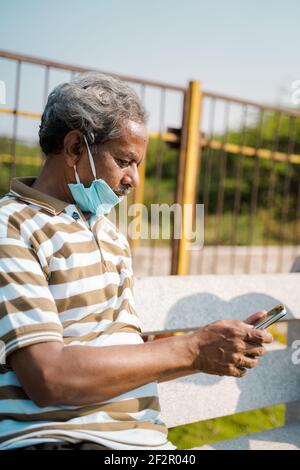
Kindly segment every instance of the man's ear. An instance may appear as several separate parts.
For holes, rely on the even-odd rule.
[[[83,136],[82,132],[76,130],[72,130],[65,135],[64,142],[64,157],[66,164],[70,167],[72,167],[78,163],[83,154],[84,148],[84,143]]]

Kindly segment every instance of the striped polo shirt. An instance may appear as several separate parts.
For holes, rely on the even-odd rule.
[[[91,215],[87,221],[77,206],[54,198],[31,187],[35,178],[13,178],[9,193],[0,200],[0,339],[5,345],[6,358],[15,351],[29,345],[51,341],[63,342],[65,347],[76,345],[97,347],[126,344],[143,344],[140,321],[134,308],[132,261],[127,239],[107,217]],[[152,382],[104,402],[80,406],[62,406],[40,407],[28,398],[12,368],[8,364],[0,366],[0,450],[21,447],[37,443],[59,441],[77,442],[87,440],[99,443],[112,449],[176,449],[167,438],[167,428],[162,420],[156,381]]]

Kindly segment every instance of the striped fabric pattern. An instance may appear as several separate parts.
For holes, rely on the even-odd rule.
[[[98,347],[114,345],[143,343],[140,321],[135,310],[133,290],[134,286],[130,248],[124,236],[106,216],[91,216],[87,221],[76,206],[53,198],[31,187],[34,178],[13,178],[10,193],[0,200],[0,340],[5,343],[6,356],[23,347],[41,342],[60,341],[66,346],[79,345]],[[167,429],[161,418],[156,381],[105,402],[81,406],[39,407],[28,398],[11,367],[6,364],[0,367],[0,450],[25,446],[40,442],[61,441],[77,442],[83,439],[93,441],[114,449],[172,449],[176,448],[167,440]]]

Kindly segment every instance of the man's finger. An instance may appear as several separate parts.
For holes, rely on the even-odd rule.
[[[232,368],[230,374],[228,375],[238,378],[240,378],[246,375],[247,371],[247,369],[242,367],[236,367]]]
[[[236,366],[236,367],[241,368],[246,368],[250,369],[256,367],[258,362],[257,359],[252,358],[245,356],[241,356],[241,358],[237,361]]]
[[[247,369],[242,367],[243,366],[237,367],[232,365],[228,365],[220,368],[220,374],[218,375],[222,375],[234,377],[242,377],[247,373]]]
[[[266,350],[263,346],[259,347],[253,347],[253,344],[249,343],[246,343],[246,350],[244,351],[244,355],[250,357],[260,357],[266,354]]]
[[[273,339],[273,337],[268,331],[251,328],[247,332],[245,337],[245,341],[249,343],[254,343],[258,344],[267,343],[272,343]]]

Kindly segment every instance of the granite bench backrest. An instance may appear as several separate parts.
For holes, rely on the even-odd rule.
[[[269,309],[279,302],[286,304],[288,314],[290,347],[283,346],[271,351],[261,359],[259,365],[242,379],[238,379],[201,374],[197,374],[158,384],[163,418],[169,427],[175,426],[228,415],[278,404],[300,401],[300,364],[295,364],[296,349],[292,347],[293,341],[300,338],[300,273],[289,274],[233,275],[170,276],[136,279],[135,286],[136,307],[143,326],[143,333],[152,334],[170,331],[192,330],[219,319],[242,319],[261,309]]]

